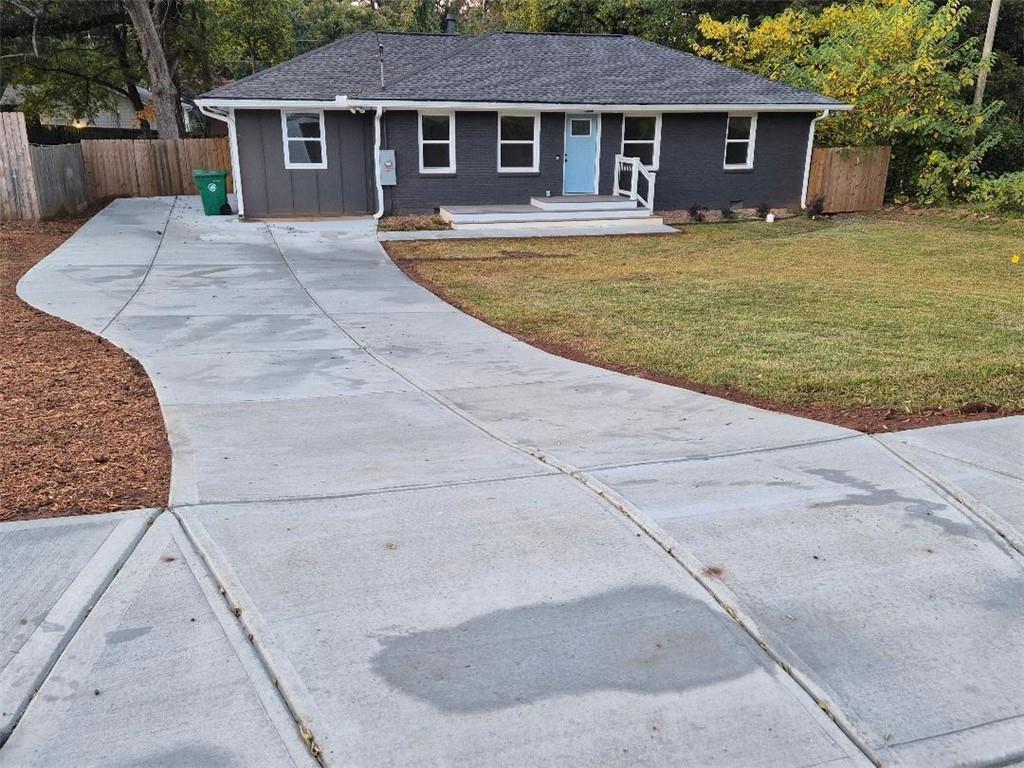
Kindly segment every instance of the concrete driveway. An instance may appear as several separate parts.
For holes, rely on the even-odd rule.
[[[677,766],[1002,765],[1024,758],[1024,475],[1024,419],[1008,419],[873,437],[596,369],[547,355],[462,314],[406,279],[388,260],[368,222],[261,224],[202,217],[195,198],[117,200],[25,277],[18,288],[25,301],[106,336],[143,362],[160,394],[174,452],[171,509],[0,527],[0,588],[17,599],[0,606],[1,765],[483,765],[665,765]]]

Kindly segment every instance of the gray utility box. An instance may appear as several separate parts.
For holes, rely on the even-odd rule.
[[[379,152],[379,175],[381,186],[393,186],[397,184],[395,158],[395,150],[391,149],[381,149]]]

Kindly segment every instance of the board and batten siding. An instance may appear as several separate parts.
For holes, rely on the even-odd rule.
[[[811,113],[758,113],[753,168],[748,170],[723,169],[727,115],[723,113],[664,113],[662,119],[660,159],[656,185],[655,208],[659,210],[685,209],[695,204],[712,209],[724,208],[735,202],[742,202],[743,207],[755,207],[762,203],[777,207],[799,208]],[[612,194],[614,155],[620,152],[622,115],[603,114],[600,193]]]
[[[564,147],[564,115],[560,113],[542,113],[540,130],[539,172],[497,173],[498,112],[457,112],[455,118],[456,174],[423,174],[419,172],[418,113],[414,111],[393,111],[385,113],[386,142],[382,146],[395,150],[397,186],[385,188],[385,210],[390,213],[429,213],[439,206],[486,204],[529,204],[531,196],[560,195],[562,191],[562,155]]]
[[[246,217],[333,216],[373,213],[375,199],[373,175],[373,116],[369,113],[354,113],[347,111],[324,111],[327,169],[285,169],[281,117],[279,110],[236,110],[237,142]]]

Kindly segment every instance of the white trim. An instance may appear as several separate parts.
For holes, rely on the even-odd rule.
[[[655,137],[651,140],[629,140],[630,144],[648,143],[652,144],[652,165],[644,165],[647,170],[656,172],[659,168],[662,121],[662,116],[660,113],[655,115]],[[625,127],[626,119],[630,117],[651,117],[651,113],[642,113],[628,112],[623,114],[622,118],[620,148],[620,154],[626,155],[625,148],[626,139],[625,136]]]
[[[418,110],[417,115],[419,170],[420,174],[454,174],[456,170],[455,117],[455,112],[446,110]],[[449,144],[449,165],[445,167],[429,168],[424,167],[423,149],[424,143],[422,128],[422,116],[445,116],[449,118],[449,140],[425,140],[429,144]]]
[[[374,125],[374,147],[373,154],[375,166],[374,181],[375,179],[376,209],[373,215],[374,219],[379,219],[383,216],[384,206],[384,197],[380,166],[381,134],[381,123],[383,111],[383,107],[378,107],[375,112]]]
[[[807,203],[807,194],[809,179],[809,174],[811,163],[816,126],[818,121],[829,116],[829,110],[826,109],[810,121],[806,151],[805,162],[801,194],[801,209],[806,209]]]
[[[599,186],[600,174],[601,147],[603,114],[595,114],[597,126],[596,138],[597,146],[597,150],[595,154],[595,167],[594,190],[594,194],[600,194],[600,184]]]
[[[536,112],[510,111],[498,112],[497,133],[497,173],[534,173],[539,172],[540,142],[540,114]],[[501,121],[504,116],[515,117],[532,117],[534,122],[533,140],[505,140],[501,138]],[[501,144],[532,144],[533,151],[531,167],[502,167],[501,162]]]
[[[327,155],[324,111],[315,109],[280,109],[284,168],[291,170],[318,170],[327,168]],[[312,137],[289,137],[287,131],[287,114],[316,113],[319,118],[319,142],[321,150],[321,161],[317,163],[311,162],[295,162],[290,160],[289,145],[293,142],[313,141]]]
[[[458,111],[486,111],[517,110],[543,112],[556,112],[663,113],[693,113],[742,111],[757,112],[819,112],[826,108],[832,112],[853,110],[851,104],[738,104],[602,104],[580,103],[447,101],[349,99],[343,95],[331,100],[283,100],[212,98],[196,99],[199,106],[276,109],[287,108],[314,110],[328,109],[375,108],[379,106],[392,109]]]
[[[726,123],[725,139],[723,151],[723,170],[749,170],[753,168],[754,164],[757,121],[757,112],[751,113],[730,112],[727,116]],[[729,121],[734,117],[745,117],[750,118],[750,130],[747,139],[730,139],[728,135]],[[745,162],[731,164],[726,161],[729,143],[747,143],[747,152]]]
[[[231,172],[239,218],[244,217],[244,205],[237,140],[237,134],[234,109],[229,109],[226,114],[213,111],[208,107],[198,106],[200,112],[206,116],[225,123],[228,129],[229,148],[232,168]]]

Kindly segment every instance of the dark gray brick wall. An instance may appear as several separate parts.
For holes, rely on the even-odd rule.
[[[561,194],[564,115],[560,113],[544,113],[541,117],[539,172],[523,174],[497,173],[497,112],[456,112],[456,176],[419,173],[417,115],[415,111],[397,111],[385,113],[386,147],[396,151],[397,186],[386,189],[386,210],[390,212],[411,213],[428,213],[442,205],[499,204],[528,204],[531,196],[543,196],[549,189],[552,195]]]

